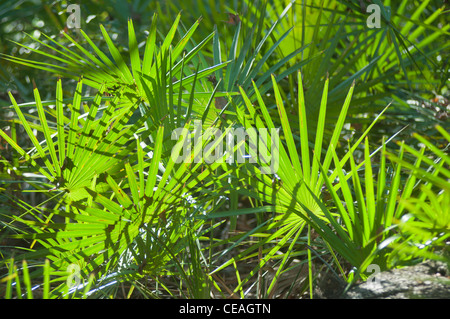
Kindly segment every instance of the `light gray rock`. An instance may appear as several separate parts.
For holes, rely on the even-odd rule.
[[[347,291],[343,298],[348,299],[444,299],[450,299],[450,285],[449,270],[447,264],[431,260],[417,265],[382,272],[362,283],[354,286]]]

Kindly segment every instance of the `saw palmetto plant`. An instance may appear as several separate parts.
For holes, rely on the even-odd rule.
[[[36,21],[27,25],[28,0],[0,12],[2,33],[11,35],[1,54],[0,86],[3,90],[0,129],[0,296],[7,298],[315,298],[315,288],[328,273],[346,287],[367,279],[374,264],[384,271],[434,258],[448,263],[449,208],[448,61],[446,10],[438,1],[371,1],[380,7],[381,28],[368,28],[367,13],[361,1],[201,1],[194,7],[190,1],[152,2],[131,1],[127,4],[106,0],[79,6],[85,15],[80,29],[63,30],[61,13],[69,3],[59,0],[36,11]],[[233,142],[239,129],[262,134]],[[23,35],[11,29],[22,22]],[[231,142],[232,147],[223,152],[218,148]]]
[[[395,240],[394,250],[389,260],[391,263],[406,262],[416,256],[424,256],[428,258],[449,261],[447,241],[450,234],[449,229],[450,222],[449,207],[449,174],[448,165],[450,159],[448,155],[449,140],[450,136],[440,125],[435,127],[442,137],[443,149],[438,148],[423,136],[415,133],[415,138],[422,143],[422,149],[416,150],[407,145],[403,146],[406,152],[417,158],[417,162],[413,164],[391,153],[387,154],[389,158],[398,163],[411,173],[410,180],[416,183],[416,192],[411,196],[402,196],[399,205],[408,213],[401,217],[396,219],[395,223],[401,231],[390,240]]]
[[[352,164],[351,173],[356,180],[355,190],[362,191],[357,172],[364,164],[368,175],[372,173],[370,158],[373,154],[369,154],[368,144],[366,139],[366,160],[357,167],[351,154],[364,139],[368,131],[350,148],[350,152],[340,160],[337,156],[336,151],[353,93],[353,86],[349,91],[338,120],[334,127],[328,149],[324,150],[325,117],[327,104],[328,78],[326,81],[321,100],[319,121],[314,142],[309,140],[305,101],[303,94],[301,74],[298,72],[299,86],[298,125],[301,129],[299,133],[301,146],[300,153],[297,152],[293,134],[283,101],[274,77],[272,77],[279,115],[281,120],[283,135],[286,144],[277,150],[272,147],[271,152],[279,151],[279,168],[274,177],[262,173],[260,168],[251,165],[239,167],[236,175],[243,181],[237,184],[240,192],[270,206],[260,207],[277,214],[274,218],[259,227],[257,235],[263,238],[259,243],[251,246],[233,259],[220,266],[217,271],[237,258],[248,258],[276,238],[277,244],[269,248],[260,262],[246,280],[247,280],[271,259],[282,259],[277,275],[281,274],[291,254],[299,254],[299,249],[293,250],[294,244],[301,245],[300,235],[306,231],[305,225],[311,225],[329,245],[354,266],[363,269],[363,263],[373,249],[365,247],[369,242],[374,244],[377,230],[385,221],[375,217],[382,212],[375,213],[376,206],[374,198],[367,198],[367,203],[359,202],[362,211],[358,213],[353,207],[353,201],[342,168],[348,161]],[[266,106],[255,85],[255,91],[258,98],[261,114],[258,114],[243,90],[241,92],[246,102],[247,114],[241,113],[242,124],[249,127],[274,127]],[[335,201],[345,225],[340,225],[324,206],[324,190],[328,186],[329,194]],[[344,211],[340,198],[336,196],[334,187],[342,187],[349,212]],[[287,252],[276,256],[288,242],[292,242]],[[338,234],[334,234],[327,226],[327,222],[331,222]],[[268,291],[269,295],[279,276],[275,276]],[[384,174],[380,179],[378,189],[385,182]],[[347,231],[350,238],[346,241],[342,237]],[[365,201],[363,193],[359,193],[359,200]],[[372,176],[366,175],[366,181],[371,183]],[[365,189],[365,194],[373,194],[373,190]],[[229,212],[229,214],[239,214],[240,210]],[[328,171],[332,171],[332,176],[328,176]],[[304,249],[309,245],[304,241]],[[307,233],[311,237],[311,228]],[[314,145],[311,150],[309,145]]]
[[[139,239],[143,228],[148,228],[146,238],[150,232],[155,232],[154,236],[161,240],[158,228],[151,230],[155,224],[166,230],[172,222],[175,230],[180,231],[183,220],[172,221],[171,213],[183,219],[188,218],[185,214],[193,207],[188,198],[196,184],[205,182],[208,176],[217,167],[211,166],[202,172],[195,173],[200,164],[190,167],[185,164],[176,167],[171,154],[162,154],[165,141],[163,124],[156,129],[156,138],[153,144],[144,148],[137,128],[146,122],[142,116],[135,124],[129,124],[130,116],[137,105],[124,114],[118,110],[117,99],[106,102],[100,115],[101,93],[92,101],[85,121],[80,126],[78,122],[81,103],[81,81],[75,93],[71,119],[64,118],[60,80],[57,87],[56,114],[56,131],[51,131],[47,122],[37,88],[35,89],[37,106],[42,130],[45,137],[44,143],[38,143],[28,123],[12,97],[12,101],[24,126],[35,146],[36,153],[28,154],[2,131],[1,135],[37,170],[36,178],[47,179],[51,184],[41,184],[40,190],[48,192],[55,207],[27,207],[27,213],[36,219],[30,220],[17,216],[13,220],[26,224],[33,232],[12,236],[32,240],[31,246],[39,246],[35,251],[25,254],[24,258],[48,257],[52,262],[50,268],[63,269],[72,264],[84,263],[83,271],[86,275],[104,272],[97,267],[112,268],[107,264],[120,262],[120,257],[127,249],[136,252],[130,245],[135,244],[145,250],[136,261],[141,271],[152,272],[150,264],[159,269],[171,257],[169,253],[159,261],[157,256],[145,251],[149,245]],[[182,234],[170,233],[168,241],[161,244],[163,251],[173,250],[165,246]],[[53,142],[52,135],[57,135],[57,140]],[[146,264],[147,257],[153,259]],[[164,219],[164,224],[157,222]],[[198,226],[190,225],[190,229]]]

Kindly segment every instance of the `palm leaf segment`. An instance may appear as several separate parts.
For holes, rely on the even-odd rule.
[[[61,80],[57,84],[56,113],[51,114],[56,118],[56,128],[50,128],[44,108],[37,88],[34,89],[35,99],[41,125],[39,129],[43,132],[45,139],[43,143],[38,141],[32,130],[31,125],[27,120],[12,95],[10,97],[15,110],[34,147],[29,154],[18,145],[1,130],[0,133],[10,144],[46,178],[57,188],[67,193],[68,197],[75,201],[83,199],[87,196],[84,187],[95,187],[95,178],[104,173],[113,173],[112,168],[118,169],[118,165],[131,150],[125,147],[127,141],[143,124],[142,120],[127,126],[129,118],[138,105],[120,110],[117,97],[107,102],[107,106],[101,107],[103,86],[92,102],[87,114],[81,115],[82,103],[82,80],[78,82],[71,107],[72,112],[70,119],[64,116]],[[57,141],[53,142],[56,135]],[[41,161],[45,164],[40,166]]]
[[[328,89],[328,79],[325,81],[314,140],[310,140],[309,124],[307,120],[301,73],[298,72],[298,115],[300,147],[296,144],[288,113],[284,107],[279,89],[274,76],[272,78],[276,103],[284,138],[279,138],[285,142],[280,144],[278,149],[269,147],[269,142],[265,145],[270,152],[279,152],[279,168],[275,175],[264,174],[260,168],[267,164],[267,159],[259,158],[258,165],[247,163],[239,166],[239,172],[235,173],[241,183],[233,189],[244,195],[249,196],[269,205],[258,209],[250,209],[248,213],[259,212],[273,212],[276,216],[260,226],[251,234],[260,236],[261,240],[214,270],[219,271],[237,260],[254,256],[256,250],[270,244],[270,248],[264,249],[265,254],[258,265],[241,284],[247,282],[265,263],[273,258],[289,241],[293,240],[283,258],[279,273],[281,273],[295,242],[299,237],[307,223],[317,230],[322,237],[336,244],[332,249],[336,249],[353,265],[361,265],[367,255],[348,255],[345,251],[355,251],[358,244],[353,235],[352,223],[346,224],[349,228],[337,227],[340,236],[346,240],[341,240],[327,224],[331,222],[334,228],[338,224],[322,202],[323,186],[340,187],[340,183],[332,184],[339,176],[339,169],[352,158],[351,154],[362,142],[385,109],[350,148],[350,152],[338,160],[335,154],[353,92],[353,85],[349,90],[340,114],[332,132],[329,145],[325,146],[324,138]],[[269,114],[268,108],[263,100],[255,83],[253,85],[261,116],[242,88],[241,93],[248,113],[238,108],[238,117],[244,127],[269,128],[276,129]],[[246,213],[242,210],[228,213],[229,215]],[[346,178],[350,177],[357,173],[356,167]],[[334,159],[336,170],[331,168]],[[369,232],[374,228],[367,228]],[[333,172],[328,176],[329,171]]]
[[[43,47],[53,50],[57,54],[50,54],[41,49],[34,49],[19,43],[17,45],[25,47],[35,53],[42,55],[46,58],[54,60],[55,63],[39,62],[2,54],[3,59],[56,74],[60,77],[76,79],[83,74],[83,83],[98,90],[102,89],[107,94],[116,95],[120,94],[120,101],[123,107],[129,106],[126,102],[131,104],[140,103],[141,114],[148,113],[148,107],[153,108],[148,120],[154,123],[167,116],[167,122],[173,125],[172,129],[180,124],[175,122],[175,116],[182,114],[180,109],[177,114],[173,113],[174,98],[180,97],[178,108],[187,107],[185,103],[181,103],[181,97],[185,98],[184,89],[194,94],[195,82],[202,79],[224,67],[228,62],[221,62],[216,65],[192,72],[187,66],[198,55],[200,51],[213,37],[214,33],[209,34],[203,41],[193,47],[190,43],[191,38],[200,23],[200,18],[195,22],[191,28],[181,35],[181,39],[174,46],[172,44],[177,33],[181,15],[179,14],[160,46],[157,45],[157,16],[154,15],[148,36],[146,40],[143,54],[139,54],[139,43],[136,36],[132,20],[128,20],[129,64],[114,44],[106,29],[100,24],[100,29],[109,51],[105,54],[84,31],[80,32],[89,49],[85,48],[67,33],[61,33],[70,42],[69,46],[59,43],[50,37],[45,36],[49,43],[44,42],[30,36]],[[196,92],[195,97],[201,100],[190,99],[204,109],[205,96],[209,97],[209,92]],[[217,92],[217,96],[225,95]],[[197,90],[202,87],[197,86]]]
[[[153,18],[148,38],[145,43],[145,51],[141,60],[132,20],[128,21],[129,55],[131,67],[129,67],[119,50],[112,41],[105,28],[100,24],[100,29],[108,47],[112,60],[105,53],[100,50],[82,29],[80,33],[95,55],[81,46],[76,40],[66,33],[62,33],[74,48],[70,49],[51,38],[46,36],[51,45],[31,36],[33,40],[50,49],[55,51],[58,55],[50,55],[42,50],[30,48],[19,43],[16,44],[22,46],[36,53],[47,57],[65,65],[63,66],[47,63],[39,63],[32,60],[19,59],[13,56],[3,55],[3,58],[13,62],[48,71],[52,73],[74,79],[78,78],[83,73],[85,84],[100,90],[103,84],[110,93],[117,91],[119,87],[130,92],[135,96],[136,86],[140,93],[141,97],[145,97],[141,77],[144,73],[148,78],[155,78],[159,68],[161,68],[165,55],[170,53],[170,57],[166,59],[166,63],[179,60],[171,70],[172,76],[178,76],[182,68],[182,61],[186,64],[191,61],[207,42],[212,38],[213,34],[204,39],[201,43],[186,54],[183,60],[180,59],[192,35],[200,23],[200,19],[191,27],[176,45],[172,49],[171,45],[176,33],[180,19],[180,15],[178,15],[160,48],[157,50],[156,33],[157,19],[156,14]],[[206,76],[217,69],[204,71],[199,77]],[[151,86],[147,80],[146,84]]]
[[[210,174],[224,164],[218,162],[199,172],[202,162],[193,164],[185,163],[177,164],[176,157],[163,155],[164,145],[173,141],[164,139],[164,125],[158,128],[151,152],[144,151],[140,137],[133,142],[127,144],[140,129],[145,121],[145,117],[130,125],[126,125],[136,105],[125,114],[115,112],[117,97],[113,98],[102,111],[100,118],[96,120],[101,98],[101,91],[94,99],[82,127],[78,128],[79,112],[81,105],[81,80],[75,93],[72,116],[70,120],[62,115],[62,94],[61,81],[58,81],[57,90],[56,115],[58,128],[56,133],[57,141],[53,142],[53,133],[48,126],[37,89],[35,89],[37,107],[45,137],[45,143],[38,142],[20,109],[11,96],[14,106],[23,125],[34,145],[36,154],[30,155],[20,147],[4,132],[0,131],[1,135],[45,177],[54,183],[59,182],[57,191],[64,195],[54,209],[32,208],[28,211],[35,217],[32,221],[18,217],[14,217],[16,221],[26,224],[33,229],[32,233],[15,236],[35,240],[44,247],[21,256],[26,259],[44,257],[50,258],[52,269],[63,269],[73,263],[84,263],[83,276],[87,278],[88,274],[98,274],[100,266],[108,269],[117,263],[122,253],[133,244],[143,228],[150,227],[158,224],[160,218],[166,219],[175,211],[183,218],[189,204],[185,199],[197,185],[208,181],[210,185],[222,177],[212,178]],[[183,135],[171,155],[179,154],[188,135]],[[69,122],[69,133],[64,128],[63,122]],[[66,221],[62,224],[55,216],[63,217]],[[42,167],[37,163],[42,161],[46,164]],[[192,159],[199,154],[193,152]],[[195,152],[199,151],[203,148],[196,148]],[[38,217],[42,213],[46,218]],[[163,256],[162,261],[169,259]],[[136,260],[143,258],[136,256]]]
[[[166,88],[183,98],[182,89],[192,86],[187,110],[192,110],[194,89],[196,80],[222,67],[227,63],[190,75],[175,82],[170,81],[162,82],[168,75],[181,74],[184,66],[201,48],[207,39],[192,50],[167,73],[161,73],[161,64],[167,66],[179,56],[195,27],[180,42],[174,49],[169,49],[179,18],[174,24],[159,53],[154,52],[156,18],[146,46],[146,51],[141,68],[131,20],[129,26],[131,63],[134,70],[128,72],[125,64],[105,33],[110,52],[117,63],[117,67],[92,45],[95,51],[108,67],[100,67],[98,73],[85,66],[101,62],[75,44],[91,61],[81,59],[76,63],[72,60],[69,69],[85,70],[86,74],[78,83],[71,105],[63,99],[61,79],[57,81],[56,102],[42,102],[38,89],[34,88],[35,102],[41,125],[36,125],[28,121],[11,93],[12,104],[34,147],[31,151],[27,152],[1,130],[0,134],[29,163],[45,178],[55,186],[52,190],[63,196],[54,209],[33,209],[28,210],[35,218],[31,221],[16,217],[17,221],[25,223],[33,229],[33,233],[17,236],[34,239],[44,247],[23,255],[23,258],[47,257],[51,260],[53,269],[63,269],[72,263],[86,263],[82,274],[98,273],[100,265],[106,269],[116,264],[120,255],[134,242],[142,228],[157,223],[160,213],[164,214],[183,209],[182,203],[196,185],[205,181],[220,164],[213,164],[207,169],[197,173],[202,163],[197,163],[191,167],[187,163],[176,164],[171,156],[167,161],[167,151],[175,143],[163,135],[177,124],[182,124],[172,112],[166,131],[162,119],[155,117],[149,122],[150,115],[158,112],[145,112],[136,122],[130,119],[145,99],[155,106],[157,100],[166,99]],[[99,90],[94,98],[82,98],[82,89],[85,82]],[[103,93],[111,89],[112,83],[125,84],[106,98]],[[44,140],[39,142],[32,129],[36,128],[44,134]],[[70,105],[71,115],[68,119],[64,114],[64,104]],[[65,217],[65,223],[54,221],[53,216]],[[167,115],[172,107],[166,102],[164,111]],[[187,129],[191,123],[188,115],[185,119]],[[210,96],[204,95],[211,102],[216,90]],[[43,106],[55,104],[55,110]],[[150,144],[142,142],[150,136]],[[151,162],[147,162],[146,157],[151,157]],[[146,92],[143,96],[135,92]],[[56,119],[52,126],[50,119]],[[138,171],[138,183],[135,175]],[[162,176],[157,175],[161,169]]]

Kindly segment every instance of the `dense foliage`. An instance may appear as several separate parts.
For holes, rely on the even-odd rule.
[[[66,19],[73,19],[69,1],[11,0],[0,3],[0,257],[0,296],[13,298],[314,298],[316,286],[323,285],[330,276],[348,286],[367,279],[375,268],[380,271],[433,259],[449,262],[450,211],[449,50],[448,8],[439,1],[369,1],[379,9],[379,27],[370,25],[372,17],[367,1],[307,0],[228,1],[218,0],[186,1],[90,1],[79,5],[80,27],[70,28]],[[222,153],[214,147],[230,143],[229,134],[240,129],[269,132],[257,138],[258,148],[239,139]]]

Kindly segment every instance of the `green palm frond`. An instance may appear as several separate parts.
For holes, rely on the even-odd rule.
[[[14,222],[26,225],[30,230],[11,237],[32,241],[31,251],[23,254],[23,259],[49,258],[53,271],[64,269],[73,264],[80,265],[80,276],[86,279],[93,274],[103,282],[109,270],[116,268],[124,253],[130,250],[132,245],[139,244],[142,233],[157,234],[160,227],[166,227],[160,220],[171,220],[173,214],[182,219],[191,217],[185,216],[192,205],[187,199],[198,186],[204,187],[221,186],[221,179],[229,173],[224,161],[218,161],[205,166],[204,161],[191,163],[185,162],[178,163],[177,157],[190,135],[182,135],[175,145],[170,136],[166,134],[162,123],[157,130],[151,147],[143,141],[151,132],[141,130],[147,118],[142,117],[134,123],[129,123],[130,118],[137,106],[118,108],[118,96],[107,99],[106,105],[102,106],[102,88],[89,106],[87,114],[81,115],[81,96],[82,80],[78,85],[73,99],[71,119],[64,117],[61,82],[58,80],[56,107],[56,128],[52,131],[48,126],[43,107],[36,88],[36,102],[45,142],[38,142],[19,106],[12,100],[16,111],[36,150],[34,155],[29,155],[4,132],[0,133],[33,167],[51,182],[60,196],[54,208],[29,207],[24,204],[26,218],[13,215]],[[180,253],[189,242],[182,238],[184,227],[178,228],[181,221],[172,220],[171,224],[178,231],[167,237],[167,242],[153,242],[164,249],[156,260],[142,269],[136,268],[129,272],[119,273],[129,279],[142,273],[143,269],[148,273],[156,274],[164,269],[164,265],[175,258],[175,252]],[[142,265],[150,252],[141,242],[142,253],[133,249],[135,262]],[[213,201],[220,196],[218,192],[212,195],[202,191],[204,195],[196,195],[197,205]],[[187,159],[194,160],[210,141],[206,138],[200,148],[196,147]],[[63,294],[67,287],[63,282],[55,293]],[[225,138],[227,131],[214,141],[215,145]],[[213,173],[221,169],[225,171],[217,177]],[[214,148],[202,154],[207,158]],[[185,129],[191,128],[191,124],[187,121]],[[39,276],[41,272],[34,272],[32,277]],[[157,235],[146,238],[154,241]],[[201,218],[194,227],[201,226]],[[38,162],[47,163],[43,167]]]
[[[161,164],[165,162],[162,156],[164,130],[161,126],[157,134],[151,159],[148,164],[140,143],[134,143],[138,148],[136,164],[132,165],[129,161],[122,165],[125,174],[124,178],[117,182],[118,175],[106,175],[104,182],[108,185],[109,192],[100,192],[87,186],[82,190],[88,194],[87,202],[73,202],[64,209],[34,209],[49,217],[45,221],[35,213],[36,220],[30,220],[14,216],[14,220],[30,227],[32,232],[12,236],[35,241],[42,247],[21,255],[25,259],[46,257],[51,260],[51,266],[54,270],[65,269],[72,264],[82,265],[80,276],[86,279],[92,274],[103,280],[109,269],[115,269],[123,253],[136,243],[144,250],[132,250],[136,261],[142,264],[146,258],[158,258],[146,263],[145,267],[133,269],[135,274],[144,272],[155,274],[167,263],[174,258],[175,251],[181,252],[183,247],[172,249],[165,247],[161,256],[145,256],[149,251],[139,238],[144,234],[155,234],[160,231],[156,227],[167,227],[159,220],[170,221],[174,213],[182,218],[193,218],[185,215],[191,205],[185,198],[201,183],[221,180],[217,177],[209,178],[210,174],[220,167],[222,163],[214,163],[201,172],[196,172],[202,167],[202,163],[188,164],[176,164],[176,158],[170,156],[160,177]],[[169,222],[180,231],[167,237],[167,242],[155,242],[154,245],[180,245],[178,239],[184,233],[179,221]],[[186,135],[181,138],[174,151],[176,155],[180,152]],[[59,288],[59,292],[63,293],[66,287],[63,283]],[[62,217],[65,222],[58,222],[58,217]],[[122,275],[130,277],[130,273],[126,272]],[[156,239],[155,235],[149,237]],[[192,154],[194,159],[197,154]]]
[[[328,80],[324,86],[322,97],[320,114],[314,142],[310,143],[308,131],[308,122],[306,116],[306,107],[302,87],[301,74],[298,72],[299,86],[298,108],[301,148],[299,153],[295,144],[293,132],[275,77],[272,76],[276,101],[283,132],[282,140],[286,143],[280,143],[278,150],[266,140],[265,145],[272,155],[272,161],[274,152],[279,152],[279,166],[277,171],[272,175],[262,173],[263,161],[257,163],[262,166],[247,164],[239,167],[239,171],[236,175],[244,186],[235,188],[240,194],[252,197],[273,206],[262,211],[272,212],[276,213],[272,221],[257,230],[257,236],[263,237],[260,241],[220,266],[214,271],[219,271],[234,261],[251,257],[257,249],[271,243],[276,238],[280,239],[272,247],[263,250],[265,255],[258,265],[242,283],[246,282],[268,261],[275,257],[276,253],[293,238],[298,237],[303,231],[310,214],[314,217],[314,227],[318,227],[319,221],[325,225],[330,217],[319,199],[323,194],[322,188],[324,181],[328,182],[325,172],[330,171],[333,158],[336,160],[335,148],[339,140],[353,92],[353,86],[349,91],[341,112],[339,119],[334,128],[331,143],[325,152],[323,142],[327,98]],[[250,127],[276,129],[267,108],[254,82],[253,84],[258,101],[260,114],[242,89],[241,92],[249,115],[242,112],[239,117],[242,124],[246,129]],[[350,242],[337,241],[335,245],[339,245],[339,251],[345,253],[346,249],[356,249],[356,245]],[[357,256],[346,254],[350,262],[357,264]],[[345,156],[338,162],[343,167],[351,157]],[[362,142],[368,131],[351,147],[354,149]],[[238,210],[228,212],[228,216],[239,214]],[[312,150],[309,145],[315,145]]]
[[[175,36],[180,20],[181,15],[179,14],[161,45],[157,47],[157,16],[154,15],[148,36],[145,42],[145,49],[143,54],[139,54],[139,45],[132,21],[128,20],[129,58],[129,63],[123,56],[118,47],[114,44],[105,27],[100,24],[100,30],[109,50],[105,54],[84,31],[79,30],[87,44],[88,50],[66,33],[62,34],[73,46],[69,48],[46,35],[47,43],[31,36],[31,38],[45,48],[52,49],[56,53],[50,54],[41,49],[34,49],[20,43],[16,44],[54,61],[50,63],[43,63],[2,54],[3,58],[9,61],[50,72],[59,76],[77,79],[82,75],[84,84],[97,89],[104,87],[104,91],[113,95],[120,91],[123,97],[133,104],[140,100],[148,103],[150,97],[146,93],[145,86],[151,90],[155,89],[150,81],[159,77],[167,78],[170,73],[171,81],[166,81],[165,85],[169,85],[175,78],[173,85],[174,94],[178,92],[178,88],[183,84],[183,89],[190,90],[194,77],[189,75],[184,79],[183,73],[188,71],[187,65],[212,38],[215,33],[212,33],[188,52],[184,52],[193,34],[200,23],[200,19],[185,33],[177,43],[173,44]],[[225,66],[228,62],[225,62],[199,71],[195,77],[198,81]],[[161,69],[164,70],[164,74],[160,75]]]
[[[442,126],[435,126],[442,137],[443,144],[439,148],[425,137],[414,133],[415,138],[422,143],[423,147],[419,151],[407,145],[403,145],[406,152],[416,158],[417,164],[413,165],[404,157],[399,157],[391,153],[386,154],[393,161],[399,163],[405,170],[411,174],[410,179],[417,183],[417,191],[409,196],[400,196],[399,205],[405,212],[403,216],[397,216],[395,223],[399,228],[399,234],[396,239],[391,245],[394,249],[389,259],[391,264],[400,263],[416,257],[438,259],[448,262],[448,250],[445,245],[450,233],[449,229],[450,221],[449,200],[450,188],[449,177],[450,179],[448,149],[450,141],[450,135]]]
[[[439,24],[444,15],[443,8],[432,6],[429,1],[421,2],[419,6],[407,7],[408,0],[394,4],[387,0],[384,7],[381,0],[376,2],[382,9],[382,27],[369,29],[366,21],[369,15],[359,4],[348,1],[323,1],[316,3],[303,3],[294,7],[292,14],[287,15],[281,23],[281,30],[290,30],[290,34],[280,46],[285,56],[294,49],[308,47],[290,60],[288,66],[303,60],[310,60],[301,69],[304,79],[303,83],[308,110],[307,114],[311,121],[310,127],[314,133],[319,110],[320,96],[325,79],[329,78],[329,90],[327,118],[330,122],[336,121],[347,92],[353,81],[357,81],[348,115],[354,119],[350,123],[367,125],[371,123],[370,119],[365,119],[367,113],[371,114],[380,112],[392,98],[395,102],[388,113],[393,112],[389,118],[396,126],[409,124],[417,115],[411,104],[405,103],[407,99],[427,101],[434,96],[420,97],[414,88],[425,86],[429,92],[446,92],[441,83],[447,72],[444,65],[437,65],[436,58],[440,61],[442,53],[448,50],[448,46],[439,41],[448,35],[448,23]],[[291,75],[279,84],[286,90],[286,97],[291,97],[291,107],[295,111],[295,76]],[[433,126],[436,120],[433,116],[427,116],[421,107],[417,109],[425,120],[413,125],[424,127]],[[276,12],[282,4],[274,4],[275,9],[268,5],[267,11],[272,21],[277,19]]]
[[[104,88],[97,94],[88,108],[88,113],[84,113],[82,99],[82,88],[83,80],[79,81],[71,104],[65,106],[71,108],[71,116],[69,120],[64,114],[64,105],[62,99],[62,88],[60,79],[57,84],[57,98],[55,102],[56,112],[50,118],[56,117],[56,128],[49,128],[46,112],[40,98],[38,89],[34,88],[37,109],[39,114],[40,128],[44,135],[43,143],[39,142],[33,132],[29,123],[12,95],[10,97],[14,108],[34,147],[32,151],[28,153],[18,145],[4,132],[0,131],[1,136],[12,145],[21,156],[54,185],[55,191],[63,192],[74,201],[80,200],[88,196],[83,187],[95,187],[94,179],[104,173],[111,172],[131,151],[125,143],[141,128],[144,122],[144,118],[131,125],[128,120],[139,105],[135,104],[121,109],[117,98],[107,100],[105,106],[102,106]],[[45,166],[39,165],[42,160]]]
[[[19,269],[15,263],[15,259],[11,259],[9,266],[9,272],[7,276],[0,279],[0,284],[5,283],[4,299],[50,299],[55,297],[55,290],[50,286],[56,282],[68,282],[72,280],[74,276],[78,276],[76,268],[75,271],[60,272],[51,270],[49,261],[47,258],[43,265],[29,265],[24,259]],[[84,289],[77,294],[73,292],[69,294],[69,289],[66,289],[63,298],[68,299],[76,299],[74,298],[87,299],[89,291],[93,282],[94,277],[90,276],[86,282],[83,282]],[[42,276],[42,282],[36,283],[36,280],[30,276],[32,268],[38,268],[36,272],[40,272]]]

